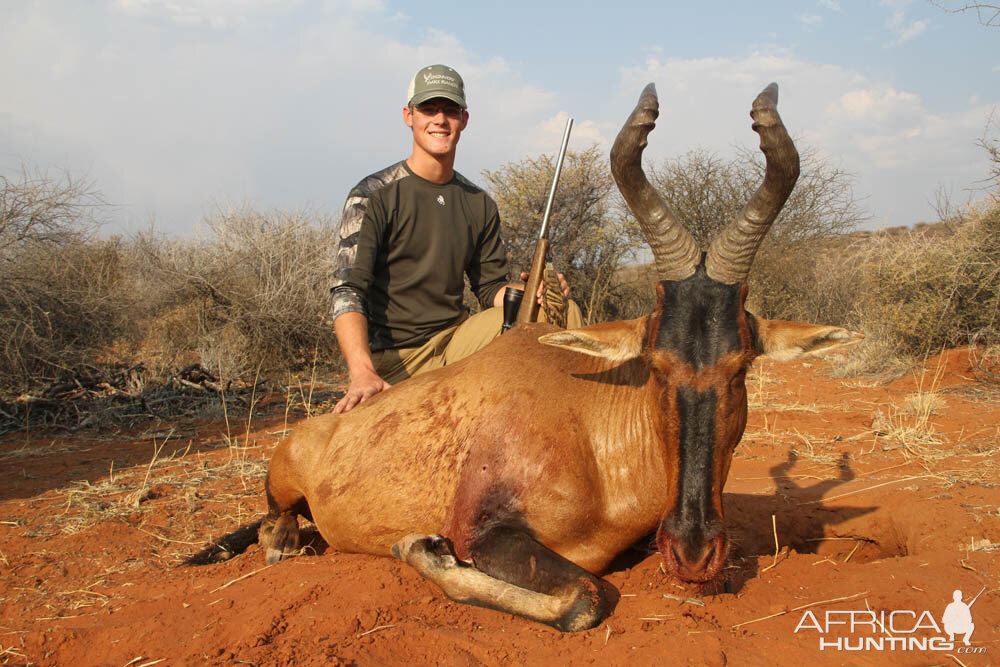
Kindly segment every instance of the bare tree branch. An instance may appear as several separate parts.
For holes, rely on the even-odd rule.
[[[47,244],[64,242],[71,238],[85,237],[98,226],[93,212],[105,203],[90,181],[77,179],[67,172],[59,179],[54,179],[41,172],[32,173],[22,165],[20,179],[12,180],[0,174],[0,253],[9,254],[16,247],[28,244]]]
[[[980,24],[987,27],[1000,27],[1000,5],[981,3],[967,3],[960,7],[952,8],[934,0],[929,0],[931,4],[949,13],[954,14],[969,12],[974,11]]]
[[[995,186],[991,194],[995,201],[1000,205],[1000,140],[990,137],[990,131],[993,126],[994,120],[995,108],[988,118],[981,138],[977,142],[987,153],[991,162],[989,175],[987,180],[991,180]]]

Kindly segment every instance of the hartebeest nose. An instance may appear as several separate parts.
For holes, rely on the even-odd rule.
[[[658,549],[663,559],[665,567],[668,573],[684,581],[697,582],[706,582],[715,577],[724,566],[728,548],[728,542],[725,534],[721,528],[712,527],[708,530],[673,531],[665,525],[669,522],[664,522],[661,526],[656,539]]]

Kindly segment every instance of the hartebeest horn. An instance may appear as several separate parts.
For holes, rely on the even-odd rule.
[[[651,247],[660,280],[681,280],[693,275],[700,260],[700,250],[694,239],[680,223],[664,201],[648,181],[642,169],[641,158],[649,133],[655,126],[655,121],[658,115],[658,100],[654,83],[650,83],[644,89],[636,106],[618,135],[611,152],[611,162],[612,174],[626,202],[636,217],[645,236]]]
[[[706,256],[706,270],[709,277],[726,284],[737,284],[745,281],[760,244],[793,189],[799,174],[799,156],[777,112],[778,88],[777,83],[771,83],[755,99],[750,114],[753,120],[752,129],[760,135],[760,148],[765,157],[766,164],[764,181],[744,208],[712,243]]]

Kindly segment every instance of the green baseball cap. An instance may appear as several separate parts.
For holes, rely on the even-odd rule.
[[[465,97],[464,83],[460,75],[453,69],[444,65],[437,64],[422,68],[416,74],[410,84],[408,92],[408,105],[413,106],[436,97],[442,97],[455,102],[463,108],[467,108]]]

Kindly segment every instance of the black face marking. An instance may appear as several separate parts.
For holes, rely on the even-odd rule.
[[[721,521],[712,503],[712,492],[715,446],[715,414],[718,401],[714,388],[699,392],[690,387],[678,387],[676,394],[677,409],[680,421],[679,466],[677,496],[674,510],[664,525],[679,542],[688,556],[694,559],[702,547],[712,536],[705,533]]]
[[[740,368],[733,377],[720,375],[711,370],[727,355],[744,353],[744,339],[741,330],[744,314],[742,303],[742,284],[728,285],[709,278],[702,263],[693,276],[681,281],[661,281],[662,307],[655,335],[655,348],[676,357],[677,361],[688,366],[703,379],[698,385],[685,383],[672,387],[674,404],[678,426],[678,479],[673,508],[660,526],[672,537],[680,559],[695,563],[703,559],[706,546],[722,533],[722,517],[712,501],[716,459],[724,453],[717,451],[717,422],[722,404],[730,401],[735,382],[742,383],[744,369]]]
[[[741,298],[741,285],[727,285],[709,278],[702,263],[694,275],[682,281],[661,281],[663,292],[662,313],[656,337],[656,347],[673,353],[683,362],[689,364],[697,370],[712,366],[725,354],[740,350],[742,346],[739,328],[739,316],[742,309]]]
[[[756,317],[751,312],[745,312],[745,315],[749,330],[751,341],[756,355],[764,354],[763,343],[759,337],[759,330]]]

